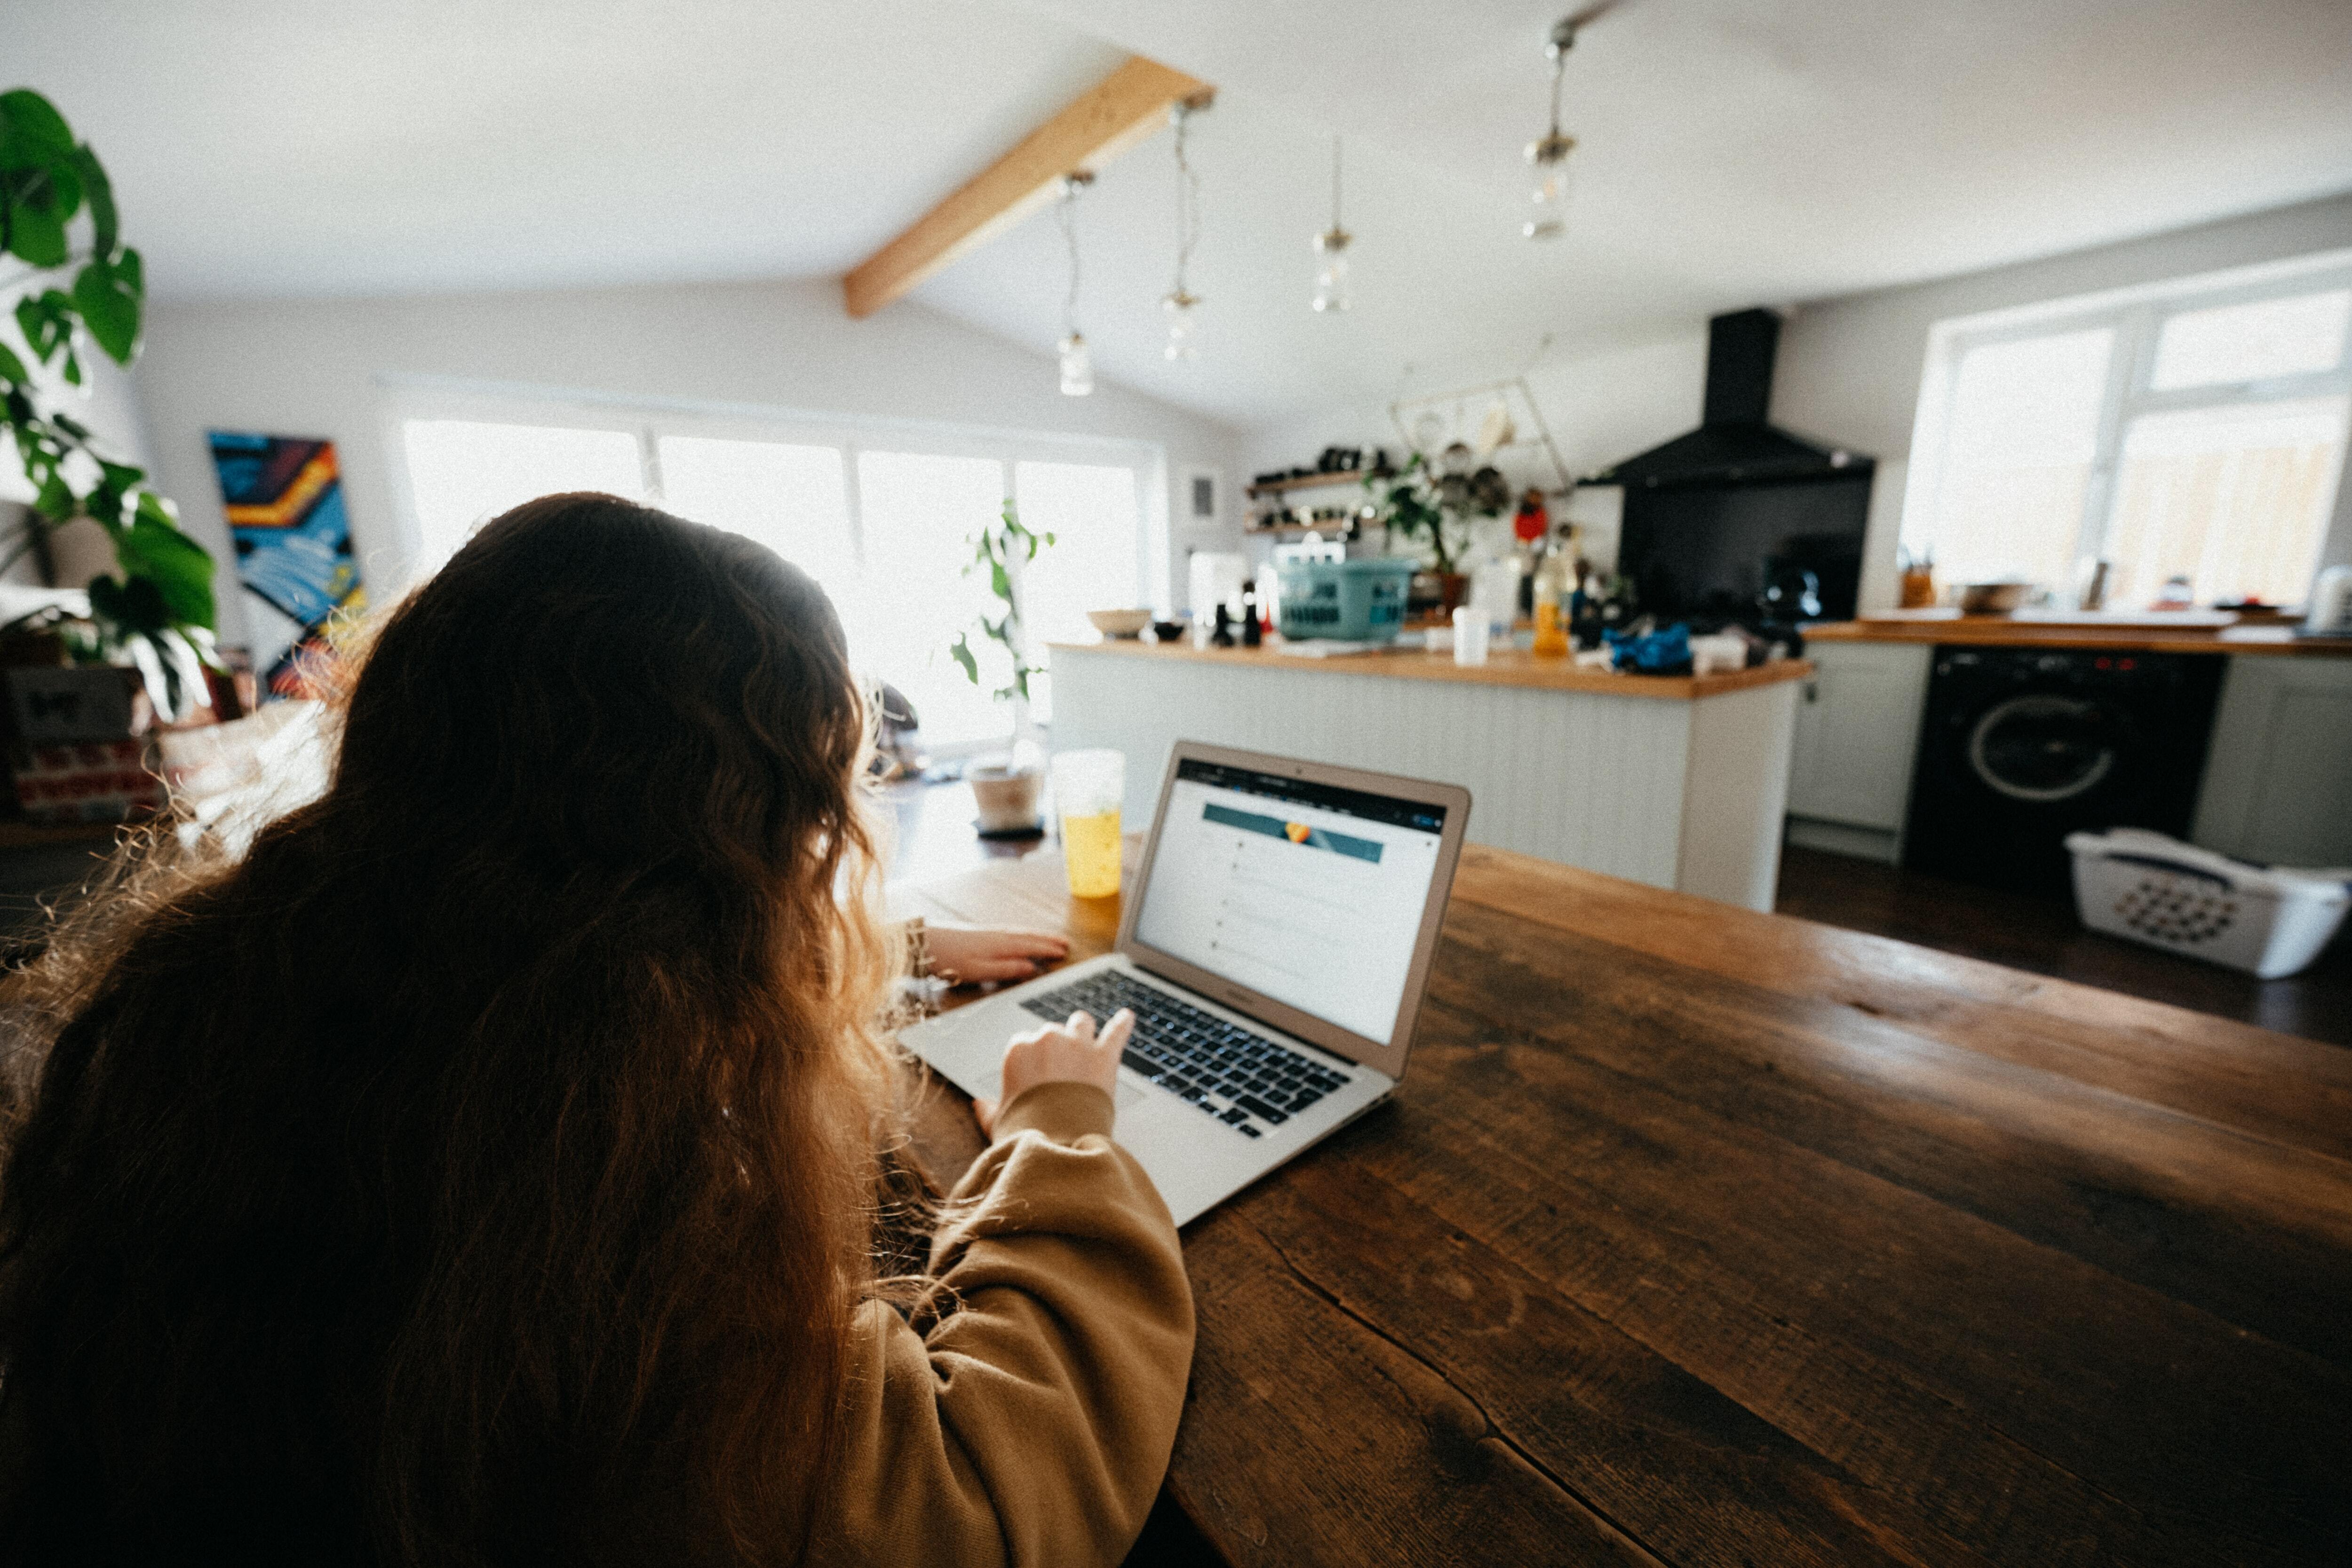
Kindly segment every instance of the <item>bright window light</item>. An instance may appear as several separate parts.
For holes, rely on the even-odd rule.
[[[984,577],[962,574],[972,550],[966,541],[996,520],[1004,498],[1004,464],[994,458],[872,451],[858,454],[858,478],[865,552],[864,591],[848,622],[853,649],[870,670],[898,687],[915,706],[926,743],[934,746],[986,740],[1009,734],[1013,725],[1010,710],[993,701],[991,693],[1010,679],[1009,666],[985,639],[974,635],[982,682],[976,687],[945,651],[956,633],[998,607]]]
[[[917,709],[925,746],[947,757],[991,748],[1013,736],[1015,710],[992,695],[1011,680],[1010,661],[996,644],[974,635],[982,681],[975,688],[947,651],[956,634],[1002,612],[983,575],[965,576],[974,534],[995,522],[1009,489],[1017,495],[1024,521],[1060,542],[1014,581],[1038,660],[1047,641],[1092,639],[1085,611],[1140,605],[1144,540],[1137,464],[1045,460],[1020,456],[1021,437],[1007,438],[1000,455],[941,452],[867,450],[849,440],[793,440],[782,424],[775,437],[692,434],[693,416],[644,409],[629,429],[566,426],[562,407],[549,406],[547,424],[413,418],[402,429],[421,537],[422,571],[436,569],[480,521],[539,494],[592,489],[649,500],[681,518],[739,532],[807,571],[835,605],[859,674],[897,687]],[[1042,674],[1033,680],[1032,721],[1049,720],[1049,686]]]
[[[602,491],[634,500],[644,500],[645,481],[636,437],[630,431],[450,420],[414,419],[404,423],[403,435],[422,547],[415,577],[429,575],[464,543],[478,525],[524,501],[551,493],[584,490]]]
[[[836,609],[860,591],[849,521],[843,454],[839,447],[754,440],[661,436],[657,444],[665,510],[681,517],[734,531],[764,545],[807,572],[835,600]]]
[[[2167,318],[2159,333],[2151,385],[2157,391],[2256,381],[2330,371],[2341,364],[2352,315],[2352,289],[2338,289],[2180,312]]]
[[[1085,613],[1091,610],[1140,607],[1137,489],[1135,470],[1121,467],[1027,461],[1015,464],[1015,492],[1024,523],[1035,531],[1054,533],[1056,542],[1023,571],[1019,591],[1032,643],[1041,650],[1051,642],[1090,642],[1097,636]],[[1051,721],[1050,676],[1032,680],[1038,721]]]
[[[2009,580],[2063,584],[2071,574],[2088,481],[2095,458],[2103,395],[2115,338],[2113,330],[2103,329],[1986,344],[1968,351],[1959,362],[1942,462],[1942,482],[1932,510],[1906,524],[1906,541],[1916,553],[1932,550],[1939,581],[1949,584]]]
[[[2342,478],[2352,412],[2352,268],[2337,255],[2293,268],[2243,271],[1940,326],[1931,336],[1902,534],[1913,556],[1931,552],[1945,593],[1963,583],[2013,578],[2045,588],[2054,607],[2073,610],[2105,563],[2105,609],[2134,613],[2176,598],[2168,589],[2179,578],[2196,606],[2257,601],[2286,608],[2303,602],[2319,561]]]
[[[2315,569],[2344,455],[2352,400],[2333,398],[2214,405],[2144,416],[2133,421],[2123,441],[2123,461],[2107,547],[2119,603],[2136,604],[2154,599],[2172,575],[2186,575],[2210,602],[2237,602],[2250,596],[2278,605],[2301,597]]]

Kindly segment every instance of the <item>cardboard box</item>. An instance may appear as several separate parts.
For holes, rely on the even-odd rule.
[[[15,667],[5,671],[16,741],[29,746],[47,746],[65,742],[108,742],[136,736],[151,727],[152,711],[137,671],[111,666]]]

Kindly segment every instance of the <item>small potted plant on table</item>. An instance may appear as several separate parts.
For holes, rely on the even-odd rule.
[[[998,523],[968,538],[973,554],[963,569],[967,577],[986,569],[991,593],[1002,608],[993,617],[984,613],[955,635],[947,650],[975,686],[982,684],[981,661],[992,643],[1001,649],[1011,672],[1006,683],[992,689],[994,700],[1013,705],[1016,737],[1025,720],[1030,678],[1045,668],[1031,658],[1019,603],[1016,580],[1020,569],[1055,542],[1053,533],[1031,531],[1019,519],[1013,500],[1005,500]],[[1043,832],[1037,801],[1043,774],[1009,752],[1005,758],[977,763],[966,772],[979,807],[979,830],[982,837],[1033,837]]]

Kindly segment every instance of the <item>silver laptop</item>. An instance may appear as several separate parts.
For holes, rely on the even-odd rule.
[[[1052,973],[908,1029],[904,1042],[936,1070],[973,1096],[996,1096],[1003,1046],[1011,1036],[1085,1010],[1100,1021],[1129,1006],[1139,1016],[1120,1072],[1116,1137],[1147,1170],[1181,1226],[1379,1103],[1402,1078],[1471,805],[1465,788],[1185,742],[1174,746],[1114,952]]]

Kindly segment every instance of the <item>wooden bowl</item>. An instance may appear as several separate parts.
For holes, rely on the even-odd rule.
[[[1961,591],[1959,607],[1963,615],[2008,615],[2019,608],[2030,589],[2030,584],[2011,582],[1967,584]]]
[[[1087,617],[1096,629],[1107,637],[1127,639],[1138,637],[1145,626],[1151,623],[1154,614],[1149,609],[1116,609],[1087,612]]]

